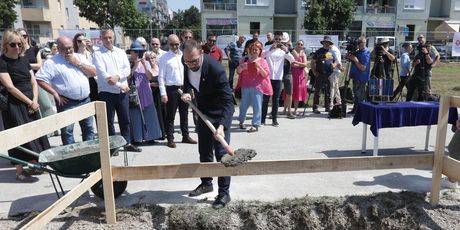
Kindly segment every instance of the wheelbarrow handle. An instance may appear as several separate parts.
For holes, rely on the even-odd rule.
[[[42,167],[39,165],[27,162],[13,157],[7,156],[9,155],[1,154],[0,152],[0,158],[3,158],[16,163],[20,164],[24,166],[29,166],[27,167],[32,168],[40,170],[44,170],[44,167]],[[45,171],[47,171],[46,169]]]
[[[209,118],[198,109],[194,103],[190,101],[186,101],[191,107],[198,115],[204,122],[206,124],[213,134],[216,134],[217,131],[213,124],[211,123]],[[235,154],[234,153],[233,149],[231,148],[223,137],[219,135],[214,135],[219,143],[221,143],[224,148],[228,154],[229,153],[231,155]],[[182,95],[183,95],[183,91],[180,89],[178,89],[179,94]]]

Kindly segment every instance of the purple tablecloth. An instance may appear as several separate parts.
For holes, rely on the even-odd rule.
[[[433,125],[437,124],[439,107],[439,102],[382,102],[378,104],[373,104],[369,102],[365,102],[359,104],[352,122],[353,125],[356,125],[360,122],[370,125],[370,129],[374,136],[378,137],[378,130],[382,128],[427,125]],[[448,122],[451,124],[455,124],[458,118],[457,108],[450,108]]]

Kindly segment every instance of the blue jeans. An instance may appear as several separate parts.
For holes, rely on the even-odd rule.
[[[83,141],[90,140],[94,139],[95,135],[93,124],[93,118],[92,116],[87,118],[80,121],[79,120],[79,124],[81,128]],[[74,124],[71,124],[71,125],[61,128],[61,138],[63,145],[66,145],[70,144],[75,143],[74,136],[73,137]],[[66,111],[72,109],[90,102],[90,98],[88,96],[87,98],[80,100],[71,100],[69,99],[67,103],[62,106],[57,105],[57,111],[60,112]]]
[[[130,124],[129,112],[129,108],[128,93],[121,93],[117,94],[106,92],[99,92],[99,100],[106,102],[106,106],[108,123],[108,129],[109,135],[115,135],[114,118],[116,111],[121,134],[130,145],[131,141]]]
[[[253,106],[253,112],[252,125],[256,127],[260,126],[261,122],[261,114],[262,102],[263,94],[255,88],[242,88],[242,95],[240,103],[240,107],[239,120],[242,124],[246,118],[247,110],[251,104],[252,108]]]

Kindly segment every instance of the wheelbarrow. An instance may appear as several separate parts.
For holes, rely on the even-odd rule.
[[[24,152],[35,156],[39,158],[39,163],[35,164],[30,163],[4,154],[0,154],[0,157],[36,170],[40,170],[49,173],[56,193],[59,199],[59,193],[57,189],[52,175],[55,175],[57,181],[60,187],[62,194],[65,194],[58,176],[73,178],[82,178],[83,180],[88,177],[90,173],[100,169],[101,165],[100,162],[99,143],[99,139],[90,140],[63,146],[54,147],[44,151],[39,154],[21,146],[15,148]],[[118,153],[119,149],[127,143],[121,135],[109,136],[110,153],[113,155]],[[114,181],[113,184],[115,198],[121,195],[125,190],[127,186],[127,181]],[[91,191],[98,197],[102,198],[104,197],[103,193],[102,180],[101,180],[91,187]]]

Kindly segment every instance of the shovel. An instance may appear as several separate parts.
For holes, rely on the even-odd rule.
[[[257,155],[256,151],[252,149],[238,149],[234,151],[228,144],[225,139],[220,135],[215,136],[217,140],[224,148],[227,153],[221,159],[221,163],[228,167],[234,167],[239,165],[251,159]],[[186,101],[191,107],[205,123],[214,135],[216,133],[216,129],[210,121],[191,101]],[[182,89],[178,89],[179,95],[183,95]]]

